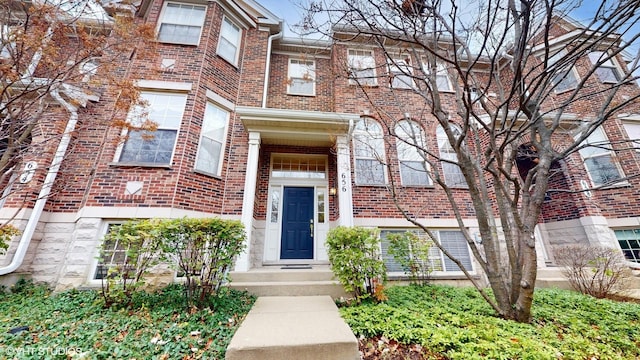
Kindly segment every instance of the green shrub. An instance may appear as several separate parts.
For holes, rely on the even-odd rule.
[[[107,275],[102,277],[102,294],[106,308],[114,305],[126,307],[130,305],[133,293],[141,289],[144,284],[144,277],[151,266],[158,264],[160,245],[158,238],[158,229],[162,220],[150,219],[129,221],[120,225],[112,226],[102,242],[100,257],[107,270]],[[110,264],[111,251],[117,243],[117,248],[125,250],[124,259],[118,259],[117,264]]]
[[[0,255],[4,254],[8,248],[12,237],[16,235],[20,234],[20,231],[12,225],[8,224],[3,224],[5,225],[0,225]]]
[[[228,272],[231,268],[235,259],[243,250],[245,246],[245,235],[243,227],[240,221],[223,220],[214,218],[196,219],[184,218],[164,221],[159,228],[158,235],[160,237],[165,258],[177,266],[178,273],[186,278],[185,286],[187,302],[191,305],[195,305],[201,308],[207,305],[209,297],[216,294],[224,282],[228,280]]]
[[[328,232],[326,243],[332,271],[347,291],[353,293],[357,301],[374,296],[380,298],[379,287],[386,279],[386,269],[380,256],[378,231],[374,229],[355,227],[335,227]]]
[[[402,234],[393,233],[386,236],[389,241],[389,252],[402,267],[405,273],[409,276],[411,283],[421,285],[427,285],[429,281],[432,270],[429,258],[429,252],[431,247],[430,243],[413,232],[406,232]]]

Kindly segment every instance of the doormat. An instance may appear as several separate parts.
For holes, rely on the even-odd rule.
[[[281,269],[312,269],[312,266],[307,264],[297,264],[295,265],[286,265],[281,267]]]

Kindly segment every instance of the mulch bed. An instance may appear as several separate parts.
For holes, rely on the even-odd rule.
[[[403,345],[394,340],[390,340],[384,337],[374,337],[376,338],[363,339],[359,339],[359,347],[363,360],[415,360],[428,359],[443,360],[447,358],[439,354],[427,352],[420,344]]]

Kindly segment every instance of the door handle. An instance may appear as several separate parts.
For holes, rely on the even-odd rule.
[[[310,219],[310,236],[313,237],[314,235],[314,220],[312,219]]]

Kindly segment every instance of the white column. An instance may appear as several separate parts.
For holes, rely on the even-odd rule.
[[[350,160],[350,151],[348,137],[344,135],[341,135],[336,138],[337,148],[338,191],[339,201],[339,225],[344,226],[353,226],[354,222],[353,217],[352,186]]]
[[[244,191],[241,221],[245,229],[247,243],[244,252],[237,258],[235,269],[237,271],[248,271],[250,267],[251,242],[253,222],[253,217],[258,168],[260,141],[260,133],[256,132],[249,132],[249,145],[247,159],[247,165],[245,179]]]

